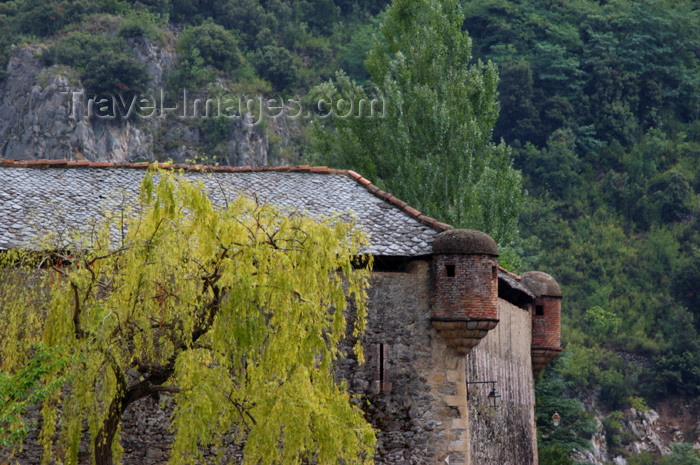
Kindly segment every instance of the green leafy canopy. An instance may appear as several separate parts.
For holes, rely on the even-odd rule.
[[[494,144],[491,139],[499,108],[496,90],[498,78],[495,65],[478,62],[471,64],[471,39],[461,29],[464,18],[457,1],[397,0],[392,3],[381,30],[382,38],[369,53],[366,64],[374,86],[369,93],[386,106],[384,117],[360,112],[360,100],[369,100],[368,93],[342,73],[337,74],[336,79],[317,87],[313,94],[335,105],[333,127],[319,127],[314,134],[314,147],[322,162],[357,170],[425,214],[435,216],[457,227],[469,227],[482,230],[491,235],[502,246],[509,245],[517,235],[518,214],[523,200],[520,173],[512,168],[510,150],[503,144]],[[354,103],[355,111],[352,116],[344,117],[349,101]]]

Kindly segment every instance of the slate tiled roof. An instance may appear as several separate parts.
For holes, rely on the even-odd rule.
[[[359,224],[370,235],[369,253],[387,256],[417,256],[430,254],[432,241],[439,232],[451,227],[426,216],[378,188],[354,172],[307,166],[257,169],[222,167],[211,168],[171,165],[169,167],[184,168],[187,178],[202,179],[214,203],[223,204],[224,196],[231,199],[241,190],[282,207],[322,216],[353,211]],[[148,163],[112,165],[105,163],[50,161],[17,162],[0,160],[0,249],[30,247],[38,238],[50,233],[65,234],[77,227],[86,231],[104,209],[117,212],[124,206],[136,206],[140,183]]]

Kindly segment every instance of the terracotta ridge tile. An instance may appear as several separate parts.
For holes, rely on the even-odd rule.
[[[498,265],[499,272],[500,271],[501,271],[518,280],[519,282],[522,278],[522,277],[506,269],[500,265]]]
[[[137,163],[133,163],[129,164],[127,162],[128,167],[133,168],[147,168],[152,165],[151,164],[147,162],[141,162]]]
[[[455,228],[453,226],[446,223],[441,222],[437,221],[436,223],[436,227],[442,232],[442,231],[451,230]]]
[[[417,217],[421,215],[421,212],[406,204],[407,205],[403,208],[406,212],[415,217]]]
[[[355,171],[347,170],[344,173],[353,179],[371,193],[377,197],[383,199],[418,221],[440,232],[453,228],[452,226],[438,221],[433,218],[424,215],[416,209],[412,207],[407,203],[397,198],[391,194],[383,191]]]
[[[418,218],[421,221],[435,228],[437,225],[437,220],[434,219],[421,214]]]
[[[227,165],[219,166],[198,164],[194,165],[162,162],[157,162],[158,169],[181,170],[187,171],[224,172],[228,173],[235,172],[298,172],[320,174],[347,174],[347,170],[331,169],[326,166],[296,165],[272,166],[262,166],[258,167],[246,166],[235,167]],[[44,168],[50,167],[73,168],[108,168],[145,169],[151,166],[153,162],[109,162],[103,161],[93,162],[86,160],[73,161],[69,160],[51,160],[47,159],[29,160],[0,159],[0,166],[9,167]]]

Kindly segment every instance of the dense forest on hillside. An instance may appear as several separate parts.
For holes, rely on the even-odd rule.
[[[700,10],[694,0],[518,0],[473,0],[463,2],[464,28],[471,36],[473,61],[492,62],[498,68],[500,112],[493,134],[494,142],[506,141],[527,193],[516,238],[508,246],[517,253],[511,264],[515,271],[542,270],[556,277],[564,289],[563,336],[566,351],[538,382],[538,418],[543,427],[556,409],[562,416],[562,427],[542,439],[541,463],[563,464],[572,448],[585,447],[594,425],[578,400],[596,401],[607,415],[603,421],[609,448],[622,452],[628,438],[619,423],[620,411],[631,406],[641,411],[666,398],[682,398],[697,405],[700,395],[700,121]],[[379,38],[379,28],[386,17],[387,0],[146,0],[134,2],[122,0],[16,0],[0,2],[0,61],[5,67],[13,45],[42,44],[45,63],[75,68],[88,92],[141,92],[149,83],[144,65],[135,60],[128,41],[144,39],[157,42],[176,36],[177,62],[167,81],[171,88],[205,88],[215,81],[238,93],[301,96],[342,69],[352,81],[368,87],[372,84],[363,60]],[[224,148],[217,119],[206,122],[207,144],[201,150],[215,158]],[[307,128],[303,124],[295,141],[303,160],[316,162]],[[698,463],[697,454],[680,446],[668,460],[680,465]],[[630,459],[630,464],[660,463],[644,454]]]
[[[507,2],[484,0],[466,4],[466,27],[474,41],[475,55],[499,63],[501,114],[494,134],[511,144],[531,198],[522,219],[521,253],[529,267],[547,270],[564,284],[566,294],[563,336],[567,349],[540,388],[540,400],[545,403],[548,394],[592,392],[607,409],[606,433],[610,448],[621,448],[627,440],[615,422],[621,408],[651,406],[666,396],[685,396],[697,402],[700,391],[700,196],[699,52],[700,27],[698,6],[693,2]]]

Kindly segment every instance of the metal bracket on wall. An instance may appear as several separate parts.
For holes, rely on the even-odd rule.
[[[501,396],[495,387],[496,380],[491,381],[472,381],[474,382],[466,381],[467,393],[467,400],[471,399],[470,398],[469,391],[469,385],[474,384],[490,384],[492,388],[487,397],[488,397],[491,407],[496,408],[498,405]]]

